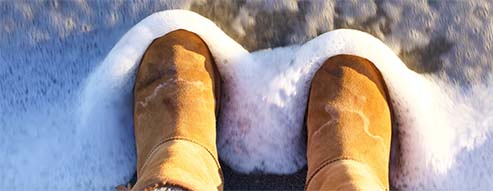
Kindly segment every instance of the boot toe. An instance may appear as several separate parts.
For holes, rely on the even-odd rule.
[[[312,81],[308,106],[307,121],[308,144],[307,145],[308,177],[316,176],[317,172],[334,162],[341,160],[357,161],[370,167],[384,184],[388,187],[388,164],[390,152],[391,123],[389,106],[387,102],[387,93],[384,81],[379,71],[370,61],[356,56],[346,55],[338,55],[328,59],[316,73]]]

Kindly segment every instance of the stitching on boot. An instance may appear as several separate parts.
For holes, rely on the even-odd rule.
[[[315,170],[312,175],[310,175],[305,187],[305,191],[308,187],[308,186],[315,175],[319,173],[319,171],[320,171],[326,166],[332,163],[342,160],[351,160],[356,161],[349,157],[340,157],[338,158],[337,158],[323,162],[322,165]]]
[[[310,176],[305,186],[305,189],[303,190],[307,190],[309,185],[310,185],[311,181],[315,175],[317,175],[322,169],[330,164],[331,164],[338,161],[346,160],[353,161],[361,163],[363,163],[363,162],[356,160],[350,157],[346,157],[344,156],[342,157],[341,157],[330,160],[323,162],[321,166],[315,170],[313,174]],[[382,183],[380,182],[379,182],[382,186],[383,187],[384,187]],[[384,190],[388,190],[388,188],[384,188]],[[382,180],[377,179],[380,181]]]
[[[185,182],[178,180],[169,180],[165,179],[167,180],[158,180],[152,181],[145,185],[140,187],[140,191],[153,191],[160,188],[164,188],[168,186],[176,187],[180,190],[184,190],[188,191],[192,190],[192,187],[189,187]]]
[[[144,163],[140,169],[139,168],[139,172],[140,172],[146,167],[148,159],[156,152],[158,147],[167,142],[175,140],[181,140],[193,143],[203,148],[208,152],[215,162],[218,169],[221,169],[219,162],[214,156],[212,152],[206,147],[198,142],[194,140],[183,137],[172,137],[160,141],[158,144],[154,145],[149,153],[145,158]],[[222,182],[224,182],[223,173],[222,175],[222,170],[220,170],[220,175]]]

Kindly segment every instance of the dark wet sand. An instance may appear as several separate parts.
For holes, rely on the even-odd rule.
[[[222,161],[220,161],[221,166],[223,173],[225,183],[224,184],[224,191],[233,190],[284,190],[304,190],[306,171],[307,171],[306,166],[294,174],[286,175],[260,174],[243,174],[236,172],[227,165]],[[134,185],[136,181],[136,172],[133,177],[129,182],[132,185]]]
[[[236,172],[229,167],[224,162],[220,161],[223,172],[224,180],[225,181],[224,190],[302,190],[304,189],[306,173],[306,166],[294,174],[288,175],[259,174],[251,175],[253,174],[247,175]]]

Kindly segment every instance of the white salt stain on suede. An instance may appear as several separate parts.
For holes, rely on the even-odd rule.
[[[365,133],[372,138],[378,141],[379,145],[378,146],[382,148],[384,153],[385,153],[388,151],[385,143],[384,142],[383,138],[380,136],[372,134],[369,130],[370,121],[368,118],[361,110],[352,109],[350,110],[346,110],[353,113],[357,115],[363,122],[363,128]],[[357,128],[359,128],[358,126]]]
[[[333,125],[336,125],[338,122],[338,118],[333,115],[330,115],[335,117],[331,117],[331,119],[325,123],[320,126],[316,131],[312,133],[313,138],[317,138],[324,128],[334,128]],[[325,138],[325,139],[328,137],[319,137],[323,139]],[[319,138],[318,140],[320,140]]]
[[[145,101],[141,101],[137,102],[143,107],[146,107],[148,103],[149,102],[157,96],[160,90],[166,88],[171,83],[176,83],[176,79],[172,78],[166,81],[159,84],[158,85],[153,91],[154,92],[150,95],[145,97],[144,100]]]
[[[152,94],[144,98],[144,101],[139,101],[138,104],[144,107],[146,107],[148,103],[158,95],[159,95],[160,91],[161,90],[166,88],[170,85],[176,85],[179,83],[181,83],[187,85],[193,86],[194,89],[206,90],[205,85],[202,81],[193,81],[187,80],[180,78],[171,78],[166,81],[161,83],[154,89]]]

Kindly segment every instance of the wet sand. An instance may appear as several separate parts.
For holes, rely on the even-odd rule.
[[[306,171],[307,171],[306,166],[294,174],[286,175],[260,174],[251,174],[247,175],[236,172],[228,166],[221,161],[221,165],[223,172],[225,184],[224,186],[224,190],[303,190],[305,185]]]
[[[224,191],[233,190],[287,190],[304,190],[307,169],[306,166],[297,172],[293,174],[286,175],[264,174],[243,174],[235,171],[227,165],[222,161],[220,160],[221,167],[223,172],[224,182]],[[134,185],[136,181],[136,172],[128,184]]]

